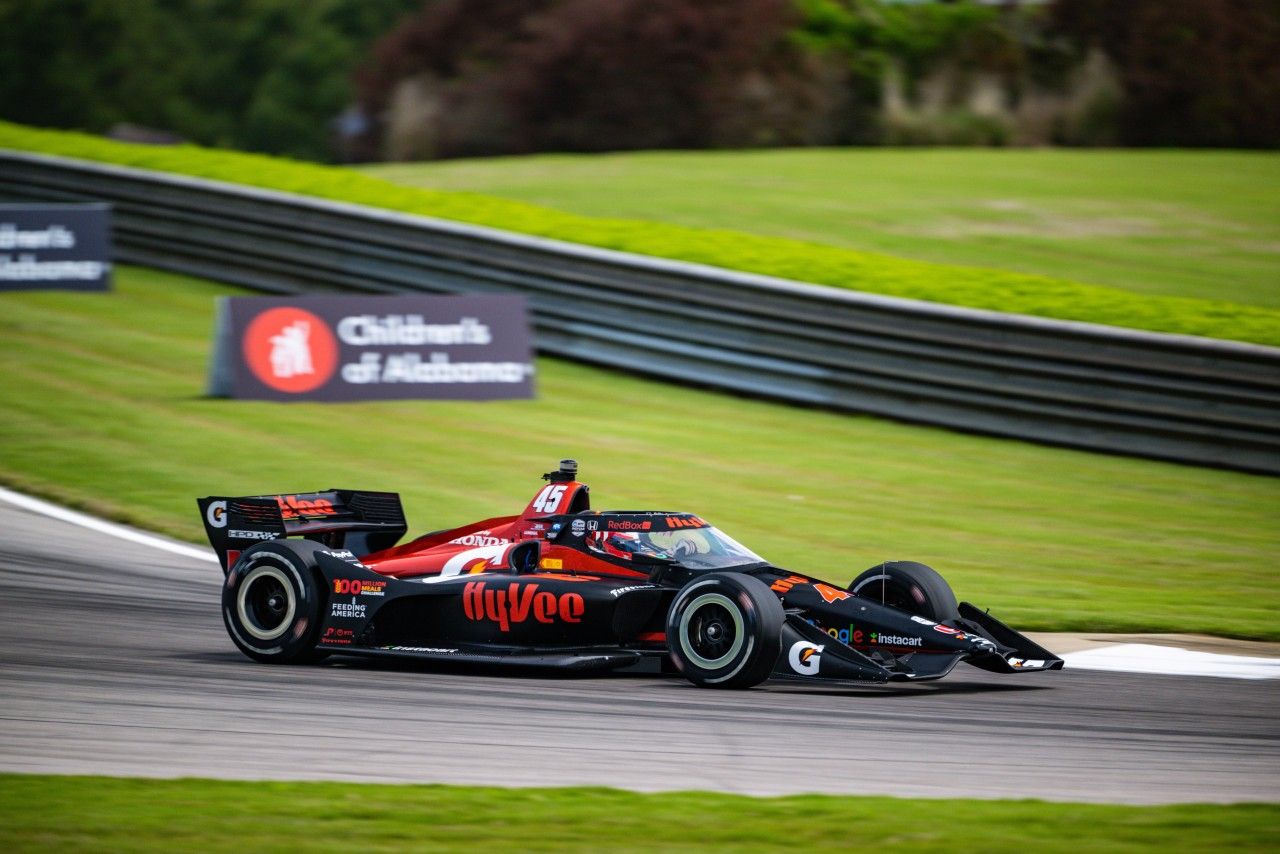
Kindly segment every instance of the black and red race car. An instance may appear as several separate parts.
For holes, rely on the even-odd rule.
[[[235,645],[249,657],[264,662],[314,662],[332,654],[399,657],[576,670],[675,669],[699,687],[747,688],[772,677],[878,683],[942,678],[960,661],[999,674],[1058,670],[1063,661],[970,603],[959,603],[939,573],[917,562],[886,562],[865,571],[846,588],[776,567],[691,512],[593,510],[574,461],[565,459],[521,513],[434,532],[397,546],[407,529],[399,497],[393,493],[340,490],[242,498],[210,497],[197,501],[208,535],[226,573],[221,599],[224,622]]]

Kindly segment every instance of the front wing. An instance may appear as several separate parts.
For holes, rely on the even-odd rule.
[[[775,677],[876,683],[931,680],[945,677],[961,661],[991,672],[1017,673],[1062,669],[1064,661],[970,603],[959,603],[960,618],[941,624],[818,582],[784,585],[783,600],[788,612],[782,631],[782,650],[773,672]]]

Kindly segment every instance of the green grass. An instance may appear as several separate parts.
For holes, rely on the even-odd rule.
[[[193,541],[203,537],[193,499],[207,494],[249,494],[339,486],[401,491],[414,531],[439,528],[518,510],[541,484],[537,477],[564,456],[578,457],[598,507],[642,506],[699,512],[777,564],[843,581],[881,560],[909,558],[937,566],[961,594],[1025,630],[1193,631],[1263,639],[1280,639],[1280,587],[1275,556],[1280,553],[1280,479],[1065,450],[755,401],[663,384],[563,361],[539,359],[538,400],[483,403],[406,401],[339,405],[211,400],[202,396],[216,295],[234,292],[209,283],[142,269],[120,268],[114,295],[44,292],[0,293],[0,482]]]
[[[603,155],[558,155],[367,166],[364,173],[412,186],[485,193],[591,216],[654,220],[701,228],[725,228],[940,263],[982,266],[1104,285],[1148,295],[1193,297],[1280,308],[1280,153],[1259,152],[1127,150],[908,149],[861,148],[720,152],[646,152]]]
[[[719,228],[698,228],[652,221],[590,217],[487,195],[420,190],[376,179],[351,170],[190,146],[164,147],[124,144],[72,132],[39,130],[0,122],[0,146],[104,161],[260,186],[467,222],[609,248],[690,261],[852,289],[997,310],[1138,328],[1280,345],[1280,309],[1215,299],[1141,295],[1115,288],[990,268],[991,257],[978,267],[931,263],[784,237],[766,236]],[[741,203],[736,193],[721,196],[735,209]]]
[[[1280,829],[1280,806],[1268,804],[1184,805],[1145,807],[1020,801],[928,800],[813,795],[761,798],[703,792],[641,794],[601,788],[525,789],[300,782],[295,783],[0,775],[0,843],[6,851],[319,851],[486,850],[557,851],[842,850],[992,852],[1264,851],[1274,849]]]

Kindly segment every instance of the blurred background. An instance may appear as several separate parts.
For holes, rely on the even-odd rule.
[[[0,0],[0,202],[112,202],[112,290],[0,292],[0,643],[4,648],[0,771],[343,780],[331,786],[0,775],[0,847],[18,849],[264,849],[547,848],[691,850],[702,846],[903,850],[1271,850],[1280,834],[1280,724],[1273,681],[1079,665],[1037,685],[1007,687],[967,672],[937,691],[762,689],[743,699],[650,680],[538,680],[360,667],[260,668],[241,660],[219,620],[219,572],[189,552],[128,546],[27,512],[9,490],[205,546],[196,496],[269,494],[336,486],[400,492],[415,534],[522,508],[559,458],[577,457],[597,505],[696,511],[773,562],[842,584],[880,561],[912,558],[937,567],[958,592],[1020,630],[1059,633],[1046,647],[1068,655],[1144,646],[1184,654],[1280,655],[1280,0]],[[538,350],[535,400],[278,402],[210,398],[206,383],[219,300],[265,292],[432,293],[465,290],[529,294]],[[393,781],[698,789],[853,793],[850,799],[734,800],[723,794],[645,796],[613,791],[351,787],[383,775]],[[874,801],[873,794],[1019,801]],[[1181,805],[1087,808],[1077,800]]]
[[[1275,147],[1280,139],[1280,5],[1274,0],[1053,0],[1049,2],[928,2],[920,0],[367,0],[136,0],[8,0],[0,6],[0,117],[17,122],[98,132],[133,141],[185,141],[320,161],[369,161],[467,157],[538,152],[858,145]]]

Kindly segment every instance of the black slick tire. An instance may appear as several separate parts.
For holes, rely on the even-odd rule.
[[[923,564],[907,561],[885,562],[863,572],[849,584],[848,590],[856,595],[882,603],[937,622],[946,622],[959,617],[957,600],[950,586],[938,572]]]
[[[781,631],[785,616],[782,604],[775,593],[759,579],[740,573],[713,573],[694,579],[678,593],[669,610],[667,620],[667,636],[671,659],[683,675],[699,687],[735,689],[749,688],[765,680],[773,670],[781,649]]]
[[[249,658],[265,663],[295,664],[312,663],[327,657],[326,652],[316,650],[325,597],[313,555],[323,547],[307,540],[262,542],[245,551],[227,574],[222,591],[222,610],[224,623],[233,642]]]

